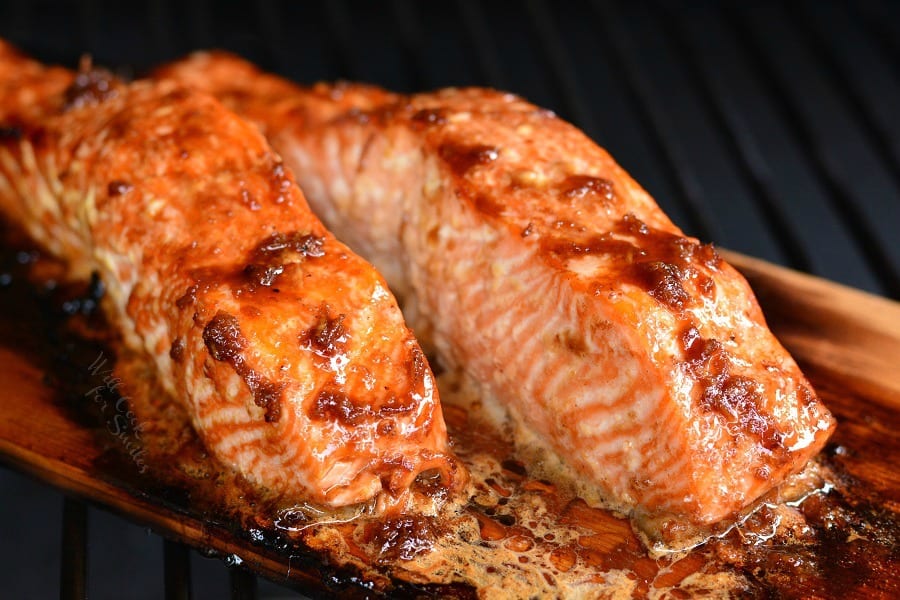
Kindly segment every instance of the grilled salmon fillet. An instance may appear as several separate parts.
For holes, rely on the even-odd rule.
[[[334,238],[311,212],[293,177],[259,132],[208,95],[168,83],[142,82],[126,85],[97,69],[76,74],[44,67],[0,43],[0,209],[7,219],[24,227],[45,249],[66,261],[72,278],[84,278],[97,271],[106,285],[105,311],[122,336],[124,347],[148,360],[165,389],[183,403],[201,440],[215,456],[264,491],[286,500],[340,506],[373,500],[377,509],[403,509],[413,481],[423,471],[439,473],[448,487],[464,479],[451,454],[433,375],[383,278],[370,265]],[[122,389],[141,385],[140,381],[123,381]]]
[[[632,513],[654,538],[672,542],[691,527],[708,525],[737,514],[802,466],[821,448],[836,424],[787,352],[768,330],[747,282],[710,247],[684,235],[606,152],[571,125],[514,96],[483,89],[452,89],[406,97],[371,87],[345,84],[298,87],[224,53],[199,53],[156,73],[211,93],[259,126],[295,173],[314,210],[339,237],[374,263],[407,307],[407,317],[420,338],[433,343],[446,367],[461,369],[478,384],[489,408],[502,408],[520,443],[541,464],[561,463],[586,499]]]

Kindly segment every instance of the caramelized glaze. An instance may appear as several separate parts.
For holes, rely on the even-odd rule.
[[[415,502],[410,489],[421,472],[439,471],[443,485],[458,486],[465,476],[450,453],[434,379],[385,282],[372,267],[335,239],[311,212],[293,178],[259,133],[208,96],[175,85],[146,82],[125,85],[96,69],[73,73],[42,67],[0,43],[0,124],[21,130],[21,136],[0,140],[0,212],[66,265],[65,278],[84,281],[96,272],[107,288],[102,307],[121,336],[116,350],[129,356],[120,378],[133,386],[141,365],[155,374],[164,393],[180,402],[208,451],[267,494],[335,506],[369,503],[377,510],[408,510]],[[348,399],[334,410],[322,410],[324,397]],[[340,407],[353,406],[353,419],[343,419]],[[325,327],[309,338],[309,331],[320,326],[324,312]],[[334,355],[323,361],[322,346]]]
[[[334,232],[375,264],[404,303],[414,331],[448,371],[460,370],[480,387],[481,410],[515,433],[518,455],[527,463],[542,464],[543,477],[574,489],[594,506],[609,506],[633,515],[653,544],[669,548],[691,545],[719,522],[737,519],[748,506],[799,469],[823,446],[835,423],[787,352],[769,332],[748,284],[711,247],[684,235],[633,180],[603,150],[569,124],[515,96],[484,89],[449,89],[406,97],[356,85],[300,87],[260,71],[240,59],[219,53],[200,53],[157,73],[209,92],[260,126],[296,173],[315,210]],[[700,336],[685,347],[684,332],[694,330]]]
[[[147,371],[116,390],[129,395],[133,409],[142,417],[141,448],[134,453],[111,433],[113,409],[119,397],[103,385],[103,373],[113,365],[113,354],[103,344],[115,343],[96,308],[99,290],[44,284],[62,270],[35,255],[18,237],[0,256],[0,326],[0,343],[28,355],[45,373],[71,417],[71,426],[90,428],[98,445],[108,450],[93,464],[94,474],[138,495],[230,531],[234,537],[283,558],[289,577],[312,575],[323,586],[301,591],[345,597],[444,598],[603,595],[641,598],[719,596],[759,598],[893,598],[900,590],[896,574],[900,564],[900,518],[890,497],[847,475],[871,459],[859,451],[856,429],[837,429],[836,438],[807,477],[719,537],[686,553],[650,558],[626,518],[591,507],[541,478],[516,458],[511,438],[471,418],[473,412],[451,405],[445,415],[454,446],[473,475],[466,501],[433,517],[383,518],[307,504],[293,506],[263,494],[207,453],[192,432],[183,408],[165,397]],[[439,381],[444,393],[463,405],[467,392],[452,378]],[[900,432],[897,414],[879,414],[884,426]],[[110,360],[94,375],[89,368],[101,353]],[[100,385],[107,411],[102,411],[91,392]],[[143,474],[133,455],[143,459],[148,467]],[[826,386],[829,402],[838,399]]]

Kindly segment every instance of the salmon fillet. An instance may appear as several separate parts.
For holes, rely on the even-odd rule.
[[[710,247],[682,234],[641,187],[602,149],[571,125],[513,95],[482,89],[452,89],[406,97],[371,87],[345,84],[298,87],[224,53],[199,53],[156,74],[209,92],[258,125],[294,171],[313,208],[336,235],[377,265],[404,304],[407,317],[420,339],[433,343],[444,366],[461,369],[479,385],[487,409],[501,408],[523,450],[531,448],[532,465],[560,463],[586,499],[631,513],[652,537],[671,543],[690,529],[733,517],[802,466],[821,448],[836,424],[787,352],[769,331],[747,282]]]
[[[373,267],[336,240],[312,213],[292,176],[256,129],[207,95],[167,83],[143,82],[125,85],[98,69],[75,73],[41,66],[0,42],[0,210],[50,252],[66,261],[72,278],[86,278],[96,270],[106,285],[105,310],[127,349],[153,365],[162,387],[183,403],[202,442],[218,458],[263,491],[289,501],[341,506],[374,500],[378,510],[405,508],[414,479],[426,470],[439,473],[448,487],[465,479],[450,452],[434,377],[384,280]],[[123,390],[142,385],[140,381],[123,381]]]

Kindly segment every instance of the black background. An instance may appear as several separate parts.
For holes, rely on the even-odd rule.
[[[526,2],[304,1],[215,2],[210,0],[53,2],[0,2],[0,35],[41,60],[73,66],[84,53],[124,75],[137,76],[151,66],[201,48],[226,48],[299,82],[344,78],[375,83],[404,92],[447,86],[487,85],[515,92],[575,123],[606,148],[687,232],[720,245],[890,297],[900,298],[900,5],[889,0],[727,3],[717,2]],[[58,595],[61,495],[17,474],[0,469],[0,579],[4,598],[44,598]],[[161,539],[102,511],[90,511],[89,591],[94,598],[155,598],[163,596]],[[193,579],[196,598],[220,598],[229,594],[226,566],[195,554]],[[291,593],[263,582],[259,595],[272,598]]]

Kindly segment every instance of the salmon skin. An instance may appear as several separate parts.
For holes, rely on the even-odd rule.
[[[440,474],[446,487],[458,485],[465,479],[450,451],[434,377],[382,276],[335,238],[311,212],[292,175],[257,130],[207,95],[169,83],[145,82],[124,85],[99,69],[75,73],[41,66],[0,42],[0,209],[9,220],[25,228],[46,250],[66,261],[72,278],[85,278],[96,270],[107,287],[104,308],[127,348],[151,365],[164,388],[184,405],[201,440],[212,453],[262,491],[289,502],[309,502],[335,507],[371,501],[377,510],[406,510],[415,478],[426,471]],[[122,389],[141,385],[141,381],[124,381]]]
[[[787,352],[770,333],[747,282],[710,247],[684,235],[609,155],[574,127],[513,95],[482,89],[452,89],[410,96],[395,95],[377,88],[347,84],[298,87],[224,53],[199,53],[156,73],[209,92],[259,126],[294,171],[313,208],[336,235],[373,262],[408,308],[407,316],[418,335],[433,344],[446,367],[461,369],[478,384],[489,408],[502,408],[520,443],[542,465],[558,463],[588,502],[600,502],[633,515],[652,538],[673,545],[688,532],[736,515],[805,464],[823,445],[836,424]]]

